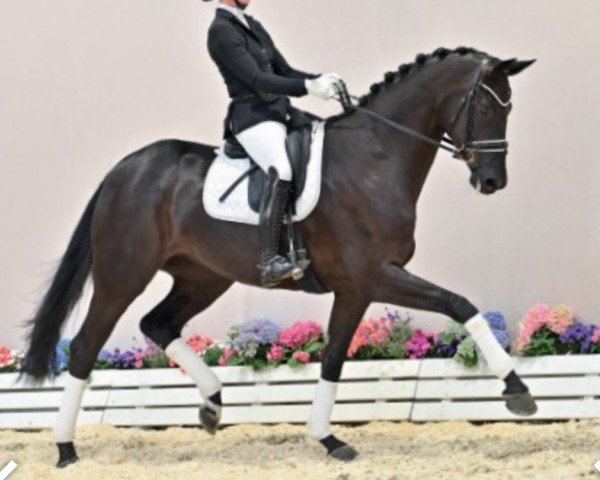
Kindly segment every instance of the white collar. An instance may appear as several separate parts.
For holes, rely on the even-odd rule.
[[[225,9],[226,10],[230,12],[248,28],[250,28],[247,20],[245,16],[245,15],[241,9],[234,7],[221,3],[220,3],[217,8]]]

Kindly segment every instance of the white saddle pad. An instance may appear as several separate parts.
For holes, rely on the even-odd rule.
[[[215,149],[217,156],[209,168],[204,186],[203,197],[204,208],[209,215],[217,219],[255,225],[259,225],[259,215],[250,208],[248,201],[248,189],[249,181],[246,177],[223,202],[218,201],[223,193],[245,172],[250,168],[250,159],[232,159],[226,156],[222,148]],[[322,151],[324,135],[324,121],[312,121],[312,138],[310,156],[310,160],[307,168],[305,186],[303,191],[296,203],[296,214],[293,218],[294,223],[303,220],[311,213],[318,201],[321,187],[322,157]]]

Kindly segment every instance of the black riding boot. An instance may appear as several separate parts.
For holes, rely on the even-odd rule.
[[[264,287],[272,286],[287,278],[297,275],[302,276],[302,270],[295,266],[286,258],[279,254],[279,242],[282,223],[290,196],[291,182],[280,180],[277,171],[271,167],[268,172],[268,179],[261,201],[259,218],[261,239],[263,250],[259,267],[261,271],[261,282]]]

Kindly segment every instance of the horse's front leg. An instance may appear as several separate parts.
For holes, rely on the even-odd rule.
[[[329,455],[337,459],[345,461],[353,460],[358,454],[356,450],[334,436],[330,429],[330,419],[336,396],[338,383],[346,354],[355,331],[370,302],[362,296],[354,293],[336,293],[328,328],[328,341],[321,367],[321,376],[319,380],[307,427],[307,432],[309,436],[319,441],[327,450]]]
[[[464,325],[483,354],[491,371],[499,378],[503,380],[506,386],[503,395],[507,408],[513,413],[526,416],[534,414],[538,409],[526,386],[515,372],[512,359],[501,346],[493,334],[487,322],[478,310],[465,298],[413,275],[399,266],[392,264],[387,264],[382,270],[382,276],[375,288],[375,296],[373,300],[386,303],[390,303],[411,308],[436,312],[445,314]]]

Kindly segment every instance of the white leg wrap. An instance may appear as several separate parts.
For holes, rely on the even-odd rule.
[[[189,374],[199,388],[201,395],[206,402],[210,396],[221,390],[222,386],[218,377],[205,363],[189,345],[187,345],[183,339],[177,338],[170,343],[165,350],[166,354]]]
[[[325,380],[320,377],[317,387],[315,397],[313,402],[307,427],[307,435],[314,439],[320,440],[330,435],[330,421],[331,415],[334,405],[338,387],[338,383]]]
[[[504,350],[496,339],[484,317],[480,314],[477,315],[468,320],[464,325],[483,354],[490,369],[498,378],[503,379],[514,369],[513,361],[506,351]]]
[[[75,377],[69,373],[65,372],[67,376],[62,399],[54,429],[54,438],[56,443],[65,443],[73,441],[75,428],[80,407],[87,380],[82,380]]]

